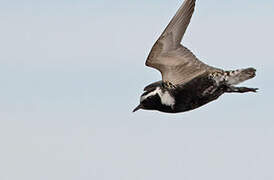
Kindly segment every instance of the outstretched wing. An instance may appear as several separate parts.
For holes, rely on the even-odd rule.
[[[208,66],[197,59],[193,53],[183,46],[180,43],[185,32],[190,22],[192,15],[194,11],[195,4],[195,0],[185,0],[184,2],[170,22],[164,31],[154,45],[146,61],[146,65],[157,69],[161,72],[163,81],[168,81],[174,84],[180,84],[185,83],[194,78],[202,74],[208,72],[206,71],[215,69],[209,66]]]

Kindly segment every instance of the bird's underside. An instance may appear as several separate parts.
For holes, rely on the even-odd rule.
[[[232,84],[228,84],[228,81],[225,80],[226,77],[213,76],[212,74],[203,74],[199,76],[184,84],[179,85],[175,86],[167,82],[159,81],[151,84],[147,86],[144,90],[146,92],[150,92],[157,88],[157,87],[161,87],[161,93],[159,93],[159,99],[154,100],[155,104],[153,105],[153,109],[147,108],[142,108],[149,110],[156,110],[168,113],[176,113],[188,111],[198,108],[206,104],[219,98],[222,94],[227,93],[237,93],[256,92],[258,88],[236,87]],[[165,103],[167,97],[165,97],[162,95],[168,92],[170,94],[170,98],[174,98],[174,104],[169,104]],[[224,73],[228,75],[233,71],[229,71]]]
[[[255,92],[258,89],[242,87],[236,87],[234,86],[244,81],[255,77],[255,69],[253,68],[242,69],[233,71],[227,71],[207,65],[198,59],[191,51],[181,44],[182,39],[190,22],[195,6],[195,0],[185,0],[184,2],[156,42],[153,46],[150,52],[145,64],[160,71],[162,76],[162,81],[157,82],[150,85],[145,88],[144,96],[141,97],[141,104],[135,109],[152,109],[167,112],[181,112],[194,109],[218,98],[222,94],[226,92],[230,93],[233,92],[241,93],[248,92]],[[153,96],[157,95],[152,102],[151,100],[152,107],[145,107],[150,95]]]

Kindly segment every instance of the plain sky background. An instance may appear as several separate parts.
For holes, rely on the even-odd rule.
[[[195,53],[198,58],[211,65],[227,69],[234,69],[253,66],[258,70],[257,77],[242,85],[261,88],[258,94],[230,94],[222,96],[219,100],[190,112],[173,115],[156,112],[140,111],[134,114],[130,111],[139,103],[139,97],[144,86],[161,78],[159,72],[144,66],[145,59],[155,41],[181,4],[183,0],[142,0],[134,1],[118,0],[114,1],[108,0],[46,0],[0,0],[0,7],[0,139],[0,180],[7,180],[122,180],[202,180],[274,180],[274,124],[273,105],[274,77],[273,73],[274,63],[273,47],[274,37],[274,0],[229,0],[197,0],[196,10],[191,23],[182,42]]]

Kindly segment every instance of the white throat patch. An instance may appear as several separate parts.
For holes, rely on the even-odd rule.
[[[172,108],[175,104],[175,99],[170,95],[168,91],[166,91],[161,95],[163,96],[160,95],[161,100],[162,104],[169,106],[172,106]]]
[[[155,90],[144,96],[142,96],[140,101],[142,102],[143,101],[147,98],[151,96],[153,96],[157,94],[158,94],[161,100],[161,102],[163,105],[170,106],[174,106],[175,104],[175,99],[170,95],[168,91],[162,92],[162,91],[158,86]]]

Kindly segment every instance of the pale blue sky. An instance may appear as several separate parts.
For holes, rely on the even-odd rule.
[[[274,180],[274,174],[274,136],[273,93],[274,89],[273,80],[274,57],[273,53],[274,31],[274,1],[267,0],[257,1],[238,0],[224,1],[209,0],[205,1],[197,0],[196,10],[183,42],[189,48],[202,60],[209,64],[227,69],[234,69],[253,66],[258,70],[258,76],[242,85],[261,88],[258,94],[230,94],[222,96],[219,100],[191,112],[173,115],[156,112],[140,111],[134,114],[130,112],[137,105],[144,86],[161,78],[158,72],[143,65],[151,47],[182,2],[178,0],[101,1],[97,0],[68,1],[0,0],[0,80],[1,84],[0,105],[0,180],[7,180],[57,180],[61,179],[74,180],[110,180],[149,180],[153,179],[194,180],[206,179],[211,180]]]

